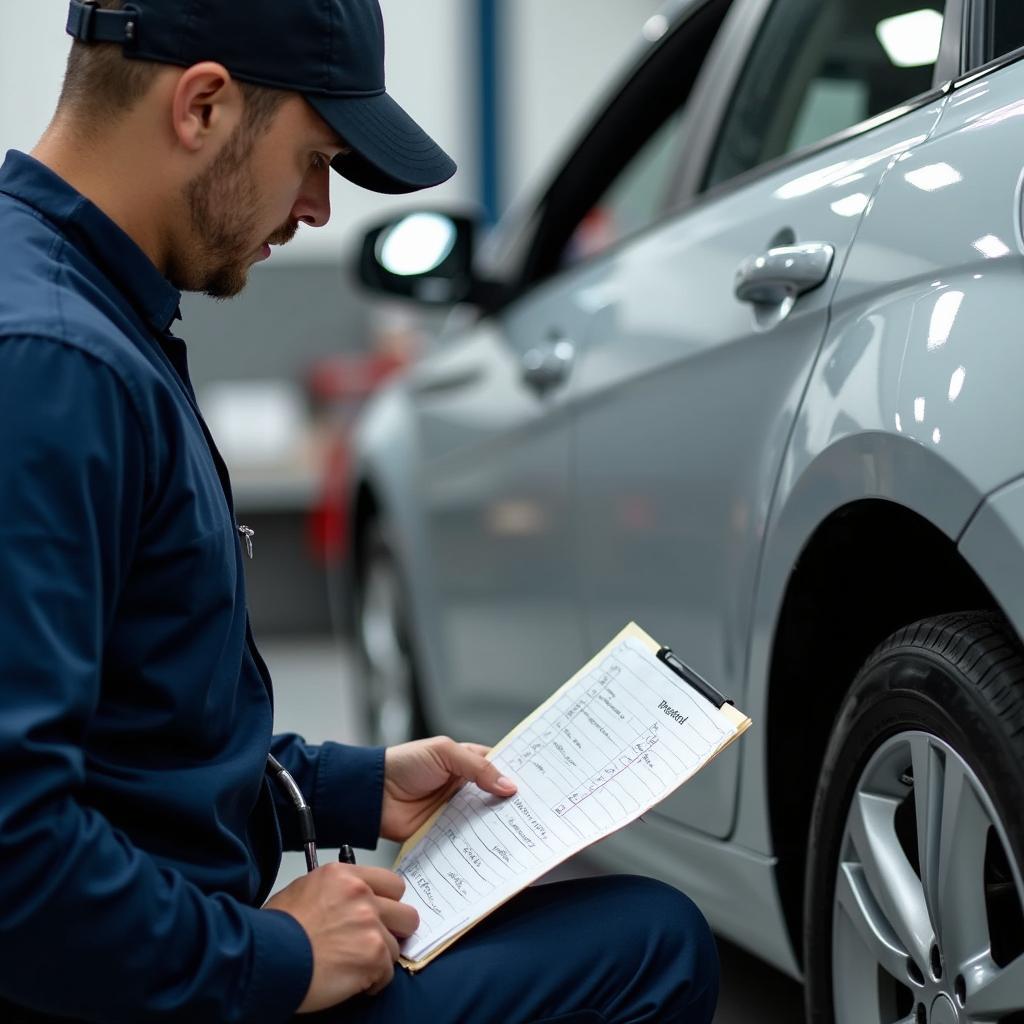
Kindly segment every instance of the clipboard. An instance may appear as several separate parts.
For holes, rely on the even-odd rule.
[[[750,727],[752,721],[734,706],[733,702],[682,661],[670,648],[661,645],[635,623],[630,623],[611,641],[544,702],[500,740],[487,755],[488,760],[494,760],[536,723],[542,720],[581,682],[594,676],[612,653],[622,650],[625,641],[632,641],[682,681],[704,701],[711,705],[733,729],[732,733],[689,774],[682,777],[656,800],[636,811],[620,824],[603,832],[584,845],[572,850],[540,872],[538,878],[584,848],[626,826],[658,803],[704,767]],[[422,970],[484,919],[537,879],[532,877],[453,934],[426,955],[417,959],[401,956],[398,963],[412,974]],[[450,800],[439,806],[419,830],[404,843],[397,856],[393,869],[398,871],[423,839],[428,836],[449,804]],[[676,709],[668,706],[666,714]]]

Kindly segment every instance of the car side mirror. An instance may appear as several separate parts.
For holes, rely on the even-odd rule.
[[[480,302],[491,289],[474,280],[472,269],[475,237],[479,225],[474,218],[445,212],[421,210],[410,212],[389,220],[366,233],[363,240],[358,267],[358,277],[363,286],[373,291],[410,299],[429,305],[452,305],[463,302]]]

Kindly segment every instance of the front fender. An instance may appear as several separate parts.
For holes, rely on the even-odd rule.
[[[380,514],[386,520],[411,607],[412,640],[417,659],[421,696],[428,721],[437,722],[432,680],[436,678],[436,653],[430,638],[440,635],[432,618],[432,606],[424,591],[424,584],[430,577],[426,557],[428,549],[422,504],[420,436],[409,376],[405,375],[393,381],[373,397],[358,422],[353,439],[353,471],[351,477],[350,507],[353,507],[361,488],[369,487]]]
[[[935,451],[913,440],[879,430],[853,434],[836,441],[815,456],[791,447],[767,530],[754,613],[748,668],[748,695],[745,711],[756,722],[767,723],[769,700],[768,684],[776,631],[792,571],[820,525],[839,509],[867,498],[894,502],[930,521],[955,543],[983,499],[974,484]],[[767,808],[767,729],[751,729],[747,735],[735,842],[766,855],[773,851]]]
[[[998,490],[988,498],[971,521],[960,540],[959,549],[994,597],[1020,637],[1024,635],[1024,477]]]

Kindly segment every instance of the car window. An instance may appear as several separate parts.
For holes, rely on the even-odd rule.
[[[704,184],[709,188],[759,165],[834,134],[929,90],[939,50],[945,0],[775,0],[749,57],[722,128]],[[1016,6],[1021,0],[1007,0]]]
[[[669,187],[677,170],[685,112],[685,108],[675,112],[647,141],[581,220],[570,238],[563,255],[563,267],[596,256],[626,237],[652,225],[662,211]]]
[[[985,60],[991,60],[1024,46],[1024,4],[1019,0],[991,0],[989,15],[989,36]]]
[[[658,40],[651,40],[623,81],[610,93],[610,99],[581,135],[578,144],[543,193],[517,279],[505,294],[508,302],[545,279],[604,251],[624,238],[654,225],[666,210],[685,159],[690,95],[718,32],[735,0],[707,0],[679,5],[683,13],[675,22],[667,21]]]

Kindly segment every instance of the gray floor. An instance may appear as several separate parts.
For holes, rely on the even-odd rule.
[[[297,731],[312,743],[330,739],[352,743],[362,742],[356,696],[353,689],[350,656],[346,649],[325,639],[265,639],[259,644],[274,676],[277,731]],[[724,942],[720,944],[723,986],[715,1024],[802,1024],[801,988],[788,978],[760,963],[757,959]],[[286,854],[277,885],[283,886],[306,870],[300,854]],[[383,842],[376,852],[360,854],[360,862],[391,866],[396,848],[393,844]],[[570,877],[575,874],[593,874],[595,870],[580,858],[562,867],[553,877]],[[324,851],[324,859],[336,856],[335,851]]]

